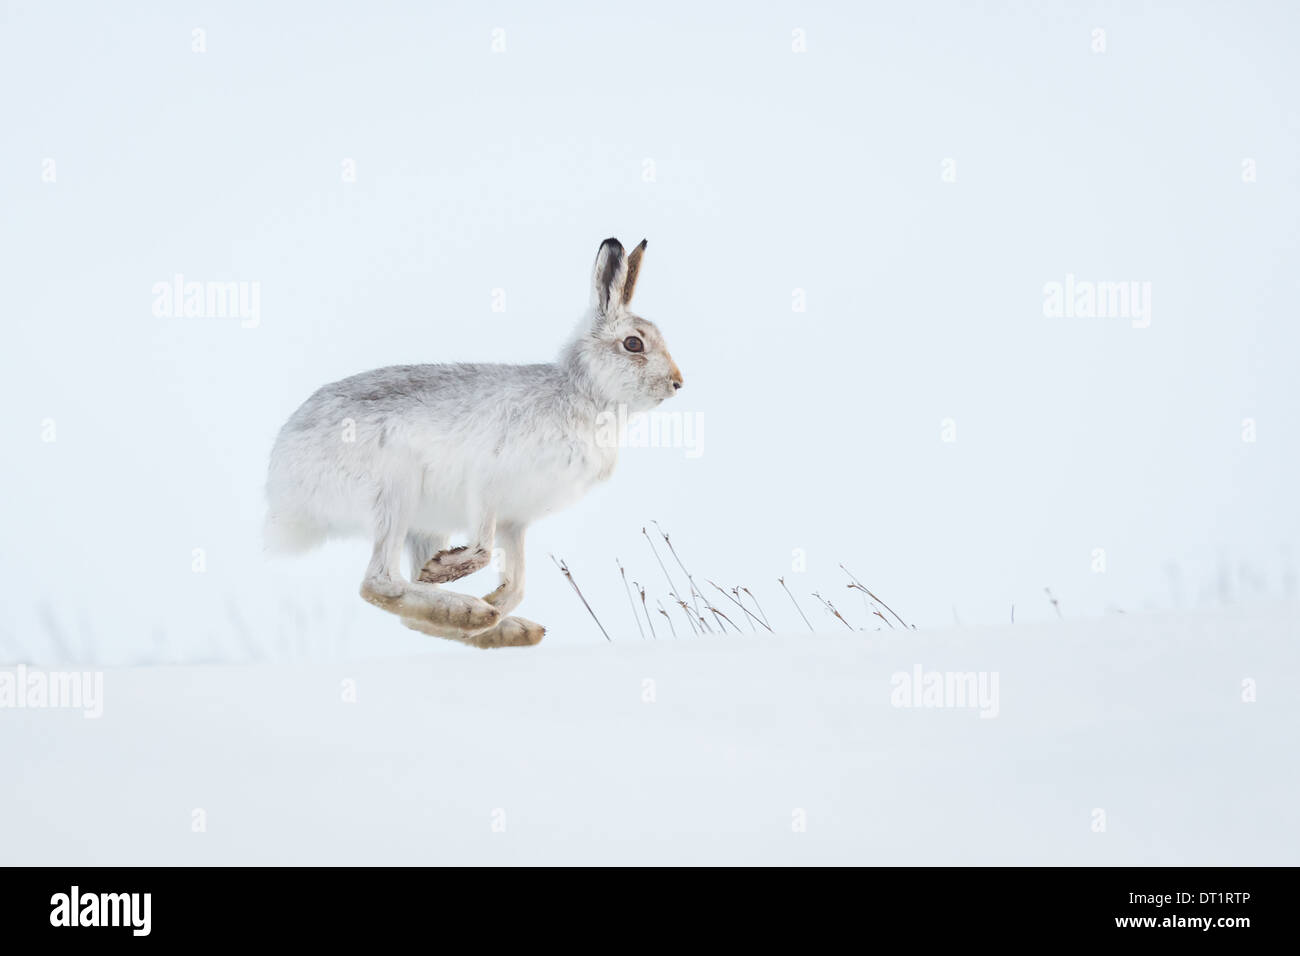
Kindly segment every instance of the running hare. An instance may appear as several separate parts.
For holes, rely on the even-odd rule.
[[[575,502],[612,472],[618,451],[614,442],[598,439],[620,405],[630,412],[650,409],[682,388],[683,379],[656,325],[628,311],[646,244],[644,239],[630,254],[612,237],[601,244],[594,264],[592,304],[555,363],[534,365],[462,364],[397,366],[363,373],[319,389],[286,421],[272,451],[268,480],[267,544],[274,550],[302,551],[336,535],[370,535],[375,545],[360,591],[365,600],[400,617],[409,628],[485,648],[537,644],[545,628],[509,614],[522,600],[524,584],[524,534],[530,522]],[[500,585],[482,599],[438,588],[486,566],[495,546],[502,549]],[[469,534],[471,544],[448,549],[451,534]],[[402,576],[400,562],[404,547],[411,560],[411,580]]]

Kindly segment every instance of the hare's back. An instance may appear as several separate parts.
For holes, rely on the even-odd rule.
[[[291,417],[284,428],[289,431],[313,431],[323,427],[331,428],[344,417],[357,421],[390,420],[415,417],[422,420],[441,419],[450,422],[465,422],[497,408],[500,402],[516,400],[546,385],[551,367],[542,365],[527,366],[474,363],[393,366],[367,371],[321,387]]]

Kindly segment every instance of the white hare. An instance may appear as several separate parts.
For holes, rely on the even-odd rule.
[[[268,480],[267,545],[277,551],[305,550],[334,535],[370,535],[375,545],[360,589],[364,600],[397,615],[412,629],[482,647],[530,645],[541,641],[545,628],[522,618],[506,616],[521,603],[524,585],[524,535],[530,522],[575,502],[612,472],[618,449],[605,433],[619,405],[631,412],[650,409],[682,387],[683,380],[656,325],[628,311],[646,244],[644,239],[630,254],[612,237],[601,243],[594,266],[592,304],[555,363],[531,365],[465,364],[398,366],[366,372],[320,388],[286,421],[272,451]],[[485,567],[495,547],[502,549],[500,586],[481,599],[437,587]],[[470,545],[448,549],[452,534],[469,534]],[[409,581],[400,571],[404,548],[412,561]]]

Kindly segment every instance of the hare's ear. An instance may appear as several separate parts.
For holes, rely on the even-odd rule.
[[[602,243],[598,251],[593,272],[593,303],[599,314],[605,315],[615,310],[622,304],[624,287],[628,274],[628,259],[621,243],[616,238],[609,238]]]
[[[626,279],[623,288],[622,301],[624,305],[629,304],[632,298],[642,259],[648,241],[644,238],[628,256],[628,263]]]

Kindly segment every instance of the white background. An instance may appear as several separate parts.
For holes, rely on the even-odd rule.
[[[603,640],[546,555],[565,557],[616,639],[636,638],[614,559],[661,597],[666,589],[639,529],[658,518],[700,580],[749,585],[781,627],[803,627],[775,579],[783,574],[819,628],[840,628],[808,595],[820,589],[859,627],[872,624],[835,565],[842,560],[908,620],[924,626],[1055,617],[1042,588],[1051,586],[1067,617],[1295,595],[1297,464],[1297,12],[1292,4],[814,4],[356,5],[5,3],[0,18],[0,239],[5,313],[0,378],[4,460],[0,660],[125,662],[456,649],[412,634],[356,597],[369,543],[339,542],[303,559],[269,561],[260,550],[267,452],[280,424],[318,385],[382,364],[551,359],[585,305],[594,250],[606,235],[651,240],[635,305],[663,328],[687,385],[664,409],[700,416],[704,452],[628,450],[610,483],[531,533],[529,594],[520,612],[549,626],[548,644]],[[1044,317],[1043,286],[1070,273],[1082,279],[1152,283],[1152,323]],[[193,280],[260,282],[262,322],[154,317],[151,287],[178,272]],[[1256,419],[1258,441],[1242,442],[1242,419]],[[806,30],[807,53],[791,52],[794,29]],[[807,312],[792,312],[793,289],[806,289]],[[506,290],[507,311],[492,312],[492,289]],[[192,572],[192,549],[205,549],[206,573]],[[193,29],[206,30],[206,53],[192,52]],[[357,182],[342,182],[343,160],[356,160]],[[1093,573],[1093,548],[1105,549],[1106,573]],[[491,52],[493,29],[504,29],[506,53]],[[957,441],[940,441],[943,419],[955,421]],[[956,183],[940,180],[946,158],[956,160]],[[791,572],[795,548],[807,554],[807,572]],[[1258,182],[1242,182],[1245,158],[1255,160]],[[1106,52],[1093,53],[1093,29],[1105,29]]]

